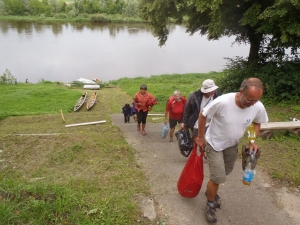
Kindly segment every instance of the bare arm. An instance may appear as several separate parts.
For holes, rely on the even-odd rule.
[[[205,138],[205,129],[206,121],[206,117],[204,117],[202,113],[203,112],[202,110],[199,114],[198,119],[198,136],[196,140],[197,145],[202,149],[204,150],[206,145]]]
[[[168,111],[165,111],[165,120],[164,122],[166,125],[168,116]]]
[[[253,122],[253,124],[255,132],[256,137],[258,137],[259,136],[261,124],[259,123],[257,123]],[[258,149],[258,146],[256,142],[252,143],[249,143],[249,149],[254,150],[254,155],[255,155]],[[250,155],[252,151],[249,151],[249,153]]]

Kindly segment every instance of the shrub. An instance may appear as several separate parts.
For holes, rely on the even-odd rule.
[[[76,18],[76,14],[75,10],[72,10],[68,12],[68,17],[74,18],[75,16]]]
[[[298,101],[300,94],[300,69],[300,60],[296,58],[290,61],[288,58],[280,61],[272,61],[261,63],[254,63],[250,66],[248,65],[246,60],[241,57],[238,57],[234,59],[229,59],[225,69],[223,75],[218,78],[216,82],[220,88],[219,90],[223,93],[234,92],[239,90],[241,82],[245,79],[251,77],[255,77],[259,78],[263,82],[265,90],[264,91],[264,99],[272,102],[291,101]]]
[[[13,84],[15,80],[15,79],[11,73],[7,68],[6,70],[0,78],[0,83],[3,84]]]
[[[63,19],[67,18],[68,16],[64,13],[57,13],[53,15],[54,18]]]
[[[110,20],[103,14],[93,14],[91,17],[91,21],[94,22],[110,22]]]
[[[77,16],[83,18],[88,18],[89,15],[86,13],[82,13]]]

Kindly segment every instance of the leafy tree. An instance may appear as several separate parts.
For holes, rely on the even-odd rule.
[[[29,4],[31,9],[31,13],[34,15],[39,15],[43,13],[44,13],[44,8],[42,2],[38,0],[30,0]]]
[[[11,73],[7,68],[6,71],[2,74],[4,75],[0,76],[0,83],[3,84],[13,84],[15,79]]]
[[[193,0],[189,1],[179,0],[140,0],[139,5],[139,12],[141,17],[150,23],[154,34],[159,40],[159,46],[166,43],[169,32],[167,25],[170,18],[174,18],[177,23],[182,23],[184,18],[187,18],[187,32],[193,34],[199,31],[201,35],[208,35],[208,40],[216,40],[223,36],[236,36],[236,43],[250,43],[250,49],[247,63],[251,63],[260,58],[260,54],[267,53],[275,54],[281,52],[290,47],[292,49],[291,53],[297,56],[297,51],[300,46],[300,0],[229,0],[225,1],[221,0]]]
[[[4,4],[3,0],[0,0],[0,15],[4,14],[6,11],[5,2]]]
[[[58,13],[61,12],[61,1],[57,0],[49,0],[48,3],[48,4],[50,7],[52,14]]]
[[[42,0],[42,4],[44,13],[46,16],[52,16],[52,14],[50,6],[48,3],[48,0]]]
[[[132,1],[127,1],[125,7],[123,9],[122,13],[126,16],[132,17],[136,17],[138,14],[138,2],[135,0],[130,0]]]
[[[3,0],[4,4],[5,4],[6,12],[10,15],[24,15],[25,11],[25,6],[22,0]]]

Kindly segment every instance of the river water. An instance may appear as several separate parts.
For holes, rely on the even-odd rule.
[[[143,24],[82,24],[60,23],[14,22],[0,21],[0,70],[1,76],[7,68],[19,82],[23,82],[27,79],[32,83],[36,83],[42,79],[51,81],[70,82],[79,78],[91,79],[96,78],[105,82],[125,77],[134,77],[139,76],[148,77],[152,75],[171,74],[197,73],[223,70],[226,63],[224,57],[247,56],[249,51],[249,45],[232,45],[234,38],[225,37],[217,41],[208,41],[206,36],[195,34],[191,36],[185,32],[185,27],[178,25],[170,25],[170,34],[165,46],[159,47],[157,38],[153,36],[147,25]]]

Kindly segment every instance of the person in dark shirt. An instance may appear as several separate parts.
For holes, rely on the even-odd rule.
[[[129,104],[125,104],[122,108],[122,112],[124,115],[124,122],[127,123],[127,122],[130,123],[130,120],[131,108]]]

